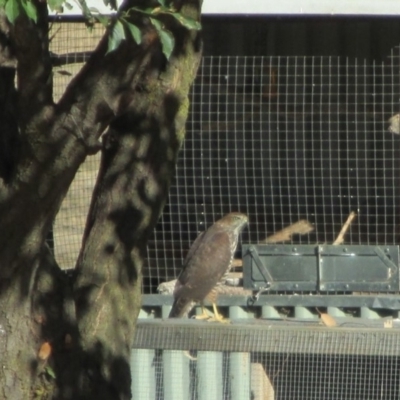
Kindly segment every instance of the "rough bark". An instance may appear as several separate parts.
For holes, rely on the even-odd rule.
[[[157,36],[150,26],[143,25],[146,33],[142,46],[128,39],[114,52],[106,55],[107,37],[103,39],[87,64],[72,82],[58,104],[53,103],[51,95],[51,68],[47,38],[47,12],[45,3],[38,1],[39,21],[37,25],[22,17],[11,27],[0,12],[0,350],[3,359],[0,374],[0,398],[17,400],[35,398],[80,399],[130,399],[129,355],[140,305],[141,272],[147,240],[162,210],[174,171],[177,156],[185,134],[185,125],[188,109],[188,92],[195,75],[201,54],[199,34],[184,29],[173,19],[165,18],[165,24],[175,37],[176,45],[169,63],[164,59]],[[82,247],[74,273],[67,277],[59,268],[44,240],[79,166],[87,156],[102,148],[101,168],[93,196]],[[182,0],[176,4],[183,14],[199,19],[200,1]],[[51,349],[50,355],[43,358],[44,348]],[[17,89],[13,87],[17,73]],[[101,143],[99,139],[108,126]]]

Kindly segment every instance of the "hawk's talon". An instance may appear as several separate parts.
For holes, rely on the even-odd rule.
[[[198,315],[194,315],[193,317],[194,319],[203,320],[208,320],[213,317],[211,316],[207,313],[207,311],[203,306],[202,309],[202,313]]]
[[[213,306],[214,316],[208,319],[207,321],[210,322],[230,323],[230,320],[226,318],[223,317],[218,311],[217,307],[215,303],[213,303]]]
[[[230,321],[228,318],[225,318],[221,315],[217,316],[219,317],[213,316],[215,317],[210,317],[207,321],[207,322],[211,322],[228,323],[229,325]]]

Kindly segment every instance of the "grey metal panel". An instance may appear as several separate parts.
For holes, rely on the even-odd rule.
[[[134,343],[134,348],[176,350],[197,350],[207,352],[223,352],[227,351],[242,352],[266,352],[291,353],[361,355],[400,356],[400,332],[399,321],[393,320],[393,329],[383,329],[384,324],[382,320],[334,318],[341,327],[323,327],[316,322],[312,323],[308,321],[303,323],[299,320],[273,321],[246,321],[246,324],[234,322],[230,325],[217,323],[213,324],[202,321],[180,320],[138,321]],[[220,365],[216,358],[213,362]]]
[[[399,275],[398,271],[399,255],[399,246],[369,246],[357,245],[345,246],[323,245],[258,245],[246,244],[242,246],[244,275],[243,279],[244,287],[256,289],[265,287],[274,291],[339,291],[392,292],[399,293]]]
[[[324,245],[318,247],[319,269],[319,289],[326,291],[332,290],[337,291],[343,290],[360,291],[395,292],[399,291],[398,263],[399,261],[398,246],[385,246],[382,248],[378,246],[342,246]]]
[[[287,245],[260,245],[244,244],[242,248],[244,274],[243,279],[244,287],[257,289],[267,286],[273,290],[293,290],[316,291],[318,278],[317,273],[317,267],[316,246],[310,245],[293,246]]]

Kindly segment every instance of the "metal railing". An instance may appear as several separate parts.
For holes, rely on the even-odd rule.
[[[172,302],[172,296],[144,296],[142,311],[137,326],[131,363],[133,399],[148,400],[230,399],[234,400],[313,399],[339,399],[374,398],[398,399],[400,395],[400,378],[397,372],[400,365],[400,323],[397,318],[400,305],[400,296],[298,296],[294,295],[259,296],[254,306],[248,306],[245,296],[222,296],[219,300],[219,306],[231,320],[229,324],[213,323],[191,319],[167,319]],[[322,312],[330,314],[336,323],[335,327],[324,326],[320,317]],[[286,315],[282,314],[284,310],[290,310]],[[309,302],[302,302],[307,297]]]

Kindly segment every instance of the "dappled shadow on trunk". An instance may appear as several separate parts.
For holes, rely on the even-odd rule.
[[[188,91],[196,73],[200,57],[198,34],[184,29],[172,18],[170,28],[178,37],[172,58],[166,62],[155,30],[148,23],[142,44],[138,45],[127,39],[110,55],[106,55],[107,37],[103,39],[94,55],[73,82],[57,106],[49,98],[49,85],[36,83],[44,98],[33,107],[20,125],[21,152],[11,184],[4,184],[4,177],[12,172],[6,162],[0,175],[0,354],[4,355],[6,368],[0,370],[0,397],[6,392],[9,398],[101,399],[130,399],[131,382],[129,363],[136,321],[140,307],[141,279],[147,240],[163,208],[174,171],[177,155],[185,134],[185,124],[188,111]],[[70,277],[61,272],[44,242],[55,215],[79,166],[86,156],[98,148],[97,140],[111,122],[111,127],[104,137],[102,164],[92,202],[80,254],[75,271]],[[46,54],[46,68],[41,68],[40,58],[31,65],[20,53],[27,75],[34,78],[36,70],[42,71],[41,78],[47,78],[49,56],[44,45],[43,50]],[[198,20],[200,7],[197,1],[184,1],[187,13]],[[36,101],[33,94],[22,98],[23,104]],[[7,329],[5,341],[1,338],[3,322]],[[22,24],[18,32],[26,39],[26,33]],[[1,386],[4,382],[11,385],[4,390]],[[20,361],[13,363],[17,355],[22,355]],[[30,51],[28,39],[23,47]]]
[[[97,342],[93,351],[85,351],[81,348],[72,349],[59,356],[56,362],[55,375],[56,373],[57,398],[76,400],[91,400],[130,399],[130,389],[131,385],[130,366],[125,357],[110,357],[111,350],[106,347],[104,343]],[[103,366],[107,363],[107,374],[105,374]]]
[[[126,106],[126,111],[113,121],[104,136],[101,164],[84,234],[82,248],[76,267],[77,276],[74,288],[77,322],[82,350],[93,358],[85,359],[98,365],[93,371],[96,377],[106,383],[104,390],[118,388],[120,399],[129,398],[130,388],[130,376],[124,370],[129,361],[136,320],[140,307],[141,280],[147,241],[162,211],[175,169],[176,160],[185,135],[185,125],[188,112],[188,92],[195,75],[200,58],[199,49],[197,45],[198,35],[185,32],[179,42],[183,49],[176,49],[176,57],[166,64],[162,55],[156,51],[152,53],[146,70],[141,72],[141,79],[134,95]]]
[[[131,382],[129,361],[130,345],[126,344],[126,351],[118,357],[115,347],[124,339],[120,335],[121,329],[129,324],[128,320],[133,318],[128,311],[125,321],[121,319],[121,315],[118,311],[119,306],[118,302],[112,302],[110,311],[106,318],[105,324],[110,324],[115,328],[106,340],[98,340],[90,350],[82,346],[82,338],[78,331],[75,316],[75,307],[72,291],[75,274],[70,272],[66,273],[58,269],[48,253],[47,258],[48,263],[42,263],[37,273],[35,287],[32,298],[32,311],[31,332],[37,351],[30,360],[30,375],[34,383],[31,392],[60,399],[89,400],[129,399]],[[41,353],[47,344],[49,352]],[[107,289],[103,296],[108,297]],[[133,332],[130,331],[131,336],[133,341]],[[124,341],[131,344],[131,340]]]
[[[130,394],[130,378],[128,366],[136,319],[140,306],[141,275],[147,240],[159,217],[166,199],[175,167],[177,155],[182,142],[185,117],[187,113],[187,95],[180,97],[173,91],[165,93],[165,89],[157,85],[154,93],[143,94],[141,105],[136,104],[132,112],[119,117],[104,136],[101,165],[83,238],[83,245],[77,266],[77,277],[74,287],[74,295],[80,340],[87,361],[94,363],[91,369],[96,381],[103,379],[108,388],[119,388],[120,399]]]

